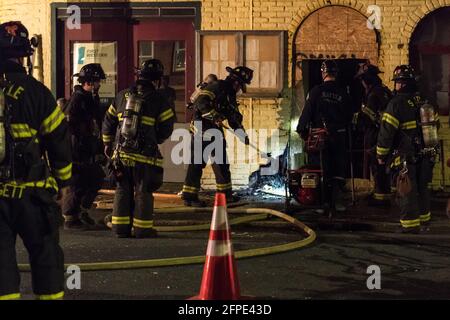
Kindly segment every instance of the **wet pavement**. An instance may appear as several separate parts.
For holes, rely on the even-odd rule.
[[[318,237],[315,243],[292,252],[240,260],[237,263],[242,294],[266,299],[450,299],[450,220],[446,217],[442,199],[434,199],[433,204],[434,217],[429,232],[418,235],[403,235],[392,232],[397,225],[396,208],[389,210],[365,208],[362,202],[346,214],[330,219],[307,210],[300,210],[291,213],[315,229]],[[184,299],[198,293],[203,269],[202,265],[182,266],[131,270],[82,272],[81,290],[66,290],[66,299]],[[84,232],[62,231],[61,243],[64,249],[67,263],[114,261],[204,255],[209,232],[160,233],[160,238],[147,240],[117,239],[107,230]],[[241,250],[281,244],[302,239],[304,235],[278,219],[271,219],[267,221],[232,227],[234,250]],[[182,212],[178,214],[158,214],[155,219],[157,225],[180,225],[210,221],[211,213],[189,214]],[[373,265],[379,266],[381,273],[381,289],[370,290],[367,286],[368,275],[367,268]],[[244,199],[248,206],[283,208],[283,199],[269,198],[252,203],[251,199]],[[97,210],[92,214],[99,220],[110,211],[106,208],[110,202],[110,196],[104,196],[99,200],[106,210]],[[22,285],[25,298],[32,298],[29,273],[23,273]],[[182,206],[181,202],[172,196],[171,200],[158,200],[160,206]],[[19,263],[27,262],[26,254],[19,240],[18,249]]]

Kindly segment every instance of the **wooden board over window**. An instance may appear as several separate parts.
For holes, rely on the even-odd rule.
[[[254,78],[251,85],[247,88],[249,93],[258,91],[257,89],[272,91],[277,91],[280,84],[279,74],[280,56],[280,43],[278,35],[247,35],[245,38],[245,65],[254,70]]]
[[[251,85],[248,88],[247,96],[277,96],[283,87],[284,65],[284,33],[279,31],[206,31],[199,32],[200,38],[199,63],[202,67],[201,71],[197,74],[198,83],[210,73],[216,74],[220,79],[224,79],[228,74],[225,69],[227,66],[234,67],[240,65],[246,66],[254,70],[254,78]]]
[[[367,18],[363,15],[354,9],[341,6],[330,6],[318,10],[311,14],[301,25],[295,41],[297,54],[310,58],[319,58],[319,55],[340,58],[346,57],[349,58],[353,57],[361,59],[368,59],[374,64],[378,64],[378,49],[377,36],[375,31],[367,27]]]
[[[301,23],[295,40],[296,58],[296,65],[301,66],[300,62],[304,59],[336,59],[345,58],[368,59],[373,64],[378,65],[379,49],[379,44],[377,38],[377,32],[367,27],[367,18],[359,12],[351,8],[335,5],[337,6],[327,6],[316,11],[309,16]],[[297,82],[302,80],[301,68],[297,68],[295,77]]]
[[[228,75],[225,69],[227,66],[234,67],[237,65],[238,58],[236,38],[236,35],[205,35],[202,40],[203,44],[202,53],[202,74],[201,78],[203,79],[210,74],[215,74],[221,79],[225,78]]]

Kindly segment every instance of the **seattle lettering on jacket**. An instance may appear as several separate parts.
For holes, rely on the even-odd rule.
[[[323,93],[322,91],[322,98],[329,100],[333,100],[338,102],[342,102],[343,98],[341,95],[332,92],[328,92],[324,91]]]

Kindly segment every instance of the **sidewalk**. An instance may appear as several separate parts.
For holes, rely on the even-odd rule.
[[[294,199],[291,203],[290,214],[305,223],[310,227],[317,231],[323,230],[332,231],[363,232],[395,233],[399,226],[399,208],[394,204],[389,208],[380,208],[368,207],[365,200],[359,199],[355,206],[349,207],[347,212],[338,214],[332,217],[317,214],[311,209],[306,209],[296,205]],[[240,191],[242,198],[239,203],[229,205],[229,207],[252,208],[268,208],[280,211],[285,211],[285,198],[262,193],[248,195],[248,192]],[[450,235],[450,220],[445,213],[447,198],[433,198],[431,203],[432,213],[432,220],[427,234],[435,234]],[[156,225],[186,225],[209,222],[212,213],[181,213],[157,214],[155,218]],[[179,184],[165,184],[161,190],[155,196],[155,208],[180,208],[184,207],[183,202],[177,195],[180,189]],[[97,202],[98,208],[102,213],[96,212],[96,216],[109,213],[112,207],[113,195],[99,195]],[[258,227],[283,228],[291,228],[290,224],[277,219],[270,218],[269,220],[250,223],[250,225]],[[204,192],[200,195],[212,206],[214,194],[213,192]]]

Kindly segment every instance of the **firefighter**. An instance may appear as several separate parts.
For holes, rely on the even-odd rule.
[[[395,68],[393,80],[395,84],[395,96],[389,103],[382,118],[377,147],[378,164],[387,166],[393,170],[394,178],[397,178],[401,171],[410,181],[411,191],[407,194],[398,198],[398,203],[401,209],[400,230],[405,233],[419,233],[422,225],[427,225],[431,219],[430,204],[430,192],[427,184],[431,182],[433,162],[436,154],[437,134],[437,118],[432,109],[432,120],[421,121],[421,114],[425,114],[424,110],[427,106],[417,92],[418,88],[414,71],[412,67],[406,65],[402,65]],[[430,145],[428,137],[432,132],[435,140]]]
[[[104,161],[103,150],[103,146],[101,145],[100,134],[102,123],[102,113],[100,107],[98,92],[100,88],[100,81],[106,79],[105,74],[100,64],[91,63],[86,65],[81,68],[80,72],[74,75],[80,84],[75,86],[73,94],[65,107],[65,112],[67,116],[71,135],[73,163],[73,173],[72,184],[63,196],[62,207],[62,212],[65,219],[64,229],[86,230],[95,225],[95,221],[89,216],[88,211],[92,206],[95,199],[102,185],[103,180],[105,176],[101,165]]]
[[[200,92],[193,105],[194,111],[194,119],[191,123],[191,160],[188,168],[182,193],[182,197],[186,206],[201,207],[206,205],[199,197],[200,183],[203,171],[206,166],[206,156],[204,155],[205,149],[213,143],[219,142],[221,146],[221,150],[214,150],[207,156],[212,158],[212,167],[215,175],[217,186],[216,185],[217,192],[225,193],[228,202],[235,202],[239,201],[239,197],[233,194],[230,169],[226,154],[226,143],[223,128],[223,121],[227,120],[232,129],[236,130],[240,129],[238,136],[242,142],[248,145],[249,143],[248,137],[243,129],[242,122],[242,116],[239,111],[236,99],[237,93],[241,91],[246,92],[246,85],[250,84],[253,77],[253,70],[243,66],[234,68],[228,67],[226,69],[229,74],[225,80],[214,81],[204,87]],[[208,130],[215,129],[220,136],[211,137]],[[196,141],[200,141],[202,148],[195,148]]]
[[[143,62],[138,72],[138,79],[133,87],[120,92],[106,113],[102,130],[106,156],[112,160],[111,167],[117,181],[117,189],[115,193],[112,221],[113,230],[119,238],[131,237],[133,228],[135,238],[145,238],[156,237],[156,232],[153,226],[153,194],[163,183],[163,161],[158,145],[162,143],[172,135],[175,117],[174,113],[167,100],[157,90],[160,84],[164,69],[162,63],[156,59],[151,59]]]
[[[72,167],[68,126],[64,116],[51,93],[44,85],[28,75],[22,65],[24,57],[29,57],[33,52],[28,36],[28,30],[19,22],[8,22],[0,25],[0,77],[1,81],[0,98],[0,300],[20,298],[20,275],[16,260],[16,235],[21,237],[29,255],[34,293],[38,299],[62,299],[64,294],[64,257],[59,242],[58,229],[60,212],[55,200],[58,189],[67,186],[71,179]]]
[[[388,103],[392,97],[392,93],[387,87],[382,84],[382,81],[378,75],[382,73],[377,66],[372,65],[369,63],[362,63],[356,76],[361,82],[365,90],[365,97],[364,104],[360,112],[356,114],[355,120],[357,127],[361,128],[364,132],[364,148],[369,156],[369,163],[375,184],[375,191],[369,198],[369,206],[389,206],[391,197],[392,197],[390,176],[386,172],[385,166],[378,164],[376,156],[376,146],[378,134],[380,126],[381,115],[386,108]]]
[[[309,163],[318,166],[322,163],[324,191],[323,208],[316,211],[322,213],[329,209],[341,212],[346,210],[342,200],[343,192],[345,185],[346,155],[346,138],[348,126],[351,122],[352,116],[350,98],[346,91],[338,86],[336,79],[338,72],[338,68],[336,62],[332,60],[327,60],[322,63],[321,68],[323,84],[317,86],[312,89],[308,96],[298,124],[297,131],[303,140],[307,140],[311,129],[325,128],[328,132],[321,160],[320,153],[308,154]]]
[[[203,90],[210,84],[219,80],[215,74],[209,74],[205,79],[196,86],[196,90],[193,93],[190,98],[190,100],[187,106],[188,109],[192,109],[195,101]]]
[[[176,103],[175,103],[177,98],[176,94],[176,90],[172,87],[170,85],[170,77],[166,75],[162,77],[162,85],[159,91],[168,101],[170,106],[172,109],[175,115],[176,115]],[[175,121],[176,123],[176,118]]]

